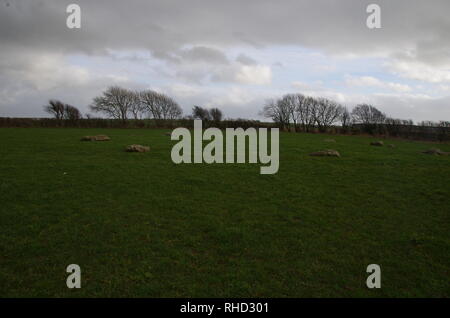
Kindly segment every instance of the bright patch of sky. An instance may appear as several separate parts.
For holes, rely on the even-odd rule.
[[[307,91],[335,90],[345,94],[368,94],[402,92],[413,92],[435,96],[443,96],[447,89],[447,86],[440,86],[412,79],[403,78],[388,70],[386,58],[368,57],[334,56],[328,56],[318,50],[309,49],[293,46],[262,48],[256,48],[249,46],[231,48],[224,51],[225,56],[232,62],[247,57],[249,64],[265,65],[270,67],[272,75],[270,85],[257,85],[247,84],[247,88],[257,91],[277,91],[286,93]],[[150,52],[142,50],[136,51],[126,51],[110,50],[108,55],[91,56],[78,54],[68,56],[67,60],[69,64],[87,69],[94,74],[112,78],[125,83],[131,80],[140,87],[151,88],[163,87],[175,83],[189,85],[193,84],[191,80],[184,78],[177,78],[175,66],[166,61],[155,58]],[[207,85],[218,87],[229,87],[230,83],[209,80]]]

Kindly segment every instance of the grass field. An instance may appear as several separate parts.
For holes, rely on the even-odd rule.
[[[282,133],[280,137],[280,171],[274,175],[260,175],[260,164],[173,164],[169,155],[173,143],[163,130],[13,129],[0,129],[0,297],[106,297],[115,296],[150,297],[450,297],[450,157],[426,155],[419,152],[434,147],[450,152],[450,145],[403,141],[385,141],[395,144],[396,148],[368,146],[373,138],[354,136],[335,136]],[[381,265],[383,288],[370,290],[366,286],[366,266],[373,263]],[[66,266],[73,263],[80,265],[82,272],[82,288],[69,290],[66,286]],[[341,158],[310,157],[307,153],[328,148],[339,150]],[[150,153],[125,153],[123,147],[133,143],[152,146]],[[81,135],[106,134],[113,139],[109,142],[79,142]],[[334,138],[336,143],[323,142],[327,138]]]

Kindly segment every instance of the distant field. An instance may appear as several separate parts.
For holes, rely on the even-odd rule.
[[[373,138],[354,136],[336,136],[282,133],[280,137],[280,171],[274,175],[259,175],[259,164],[173,164],[170,157],[172,142],[164,130],[76,129],[4,129],[0,130],[0,297],[109,297],[114,296],[147,297],[450,297],[450,157],[426,155],[419,152],[434,147],[450,152],[450,145],[390,140],[397,148],[368,146]],[[367,264],[381,264],[383,288],[370,291],[365,285]],[[82,272],[82,289],[70,290],[66,287],[66,265],[80,264]],[[307,153],[328,148],[339,150],[341,158],[310,157]],[[80,142],[80,136],[105,133],[113,139],[109,142]],[[123,147],[133,143],[151,146],[150,153],[125,153]],[[334,138],[336,143],[326,143],[325,138]]]

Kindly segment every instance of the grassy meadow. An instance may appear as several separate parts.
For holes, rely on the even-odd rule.
[[[120,129],[36,129],[1,128],[0,133],[0,297],[417,297],[450,297],[450,157],[426,155],[419,152],[434,147],[450,152],[450,145],[408,141],[388,140],[395,148],[369,146],[370,137],[280,133],[280,169],[276,175],[260,175],[260,164],[173,164],[169,155],[174,143],[164,133],[168,130]],[[373,263],[380,264],[382,272],[382,289],[366,288],[366,266]],[[81,265],[82,289],[66,288],[66,267],[73,263]],[[329,148],[339,150],[341,158],[310,157],[308,153]],[[80,142],[82,135],[106,134],[113,139],[108,142]],[[151,146],[149,153],[126,153],[124,147],[133,143]],[[327,138],[334,138],[336,143],[324,142]]]

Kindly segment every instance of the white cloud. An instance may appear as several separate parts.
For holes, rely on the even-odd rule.
[[[409,59],[407,60],[394,60],[387,63],[388,68],[394,73],[402,77],[407,78],[433,83],[441,83],[450,82],[450,64],[442,65],[438,67],[432,66],[416,60]]]
[[[170,92],[176,96],[182,98],[187,98],[197,96],[201,94],[201,88],[197,86],[188,85],[180,83],[177,83],[172,85],[169,89]]]
[[[237,105],[244,105],[249,103],[258,96],[257,95],[246,90],[240,87],[234,86],[225,90],[223,95],[215,96],[211,101],[209,106],[215,106],[213,105],[223,106],[227,106],[228,104]]]
[[[306,90],[304,91],[316,90],[320,91],[325,89],[323,86],[323,82],[321,81],[315,81],[311,83],[307,83],[300,81],[295,81],[291,83],[291,85],[292,87],[297,90]]]
[[[270,84],[272,79],[272,74],[270,66],[260,65],[242,65],[239,69],[235,76],[236,80],[240,83],[246,84],[263,85]]]
[[[393,90],[399,92],[408,92],[412,91],[411,87],[405,84],[402,84],[398,83],[389,82],[385,84],[388,86],[386,87],[388,87]]]
[[[375,87],[392,90],[398,92],[408,92],[412,91],[411,87],[405,84],[398,83],[392,82],[384,82],[374,77],[370,76],[366,76],[356,77],[348,75],[345,78],[345,82],[348,86],[357,87]]]
[[[446,92],[450,92],[450,85],[439,85],[439,90]]]
[[[39,91],[52,89],[60,86],[64,86],[69,82],[75,85],[82,85],[87,83],[92,78],[88,70],[82,67],[67,64],[64,60],[64,57],[60,55],[41,55],[39,56],[34,56],[32,60],[29,63],[28,68],[22,70],[22,74],[19,75],[20,79],[26,81]]]

